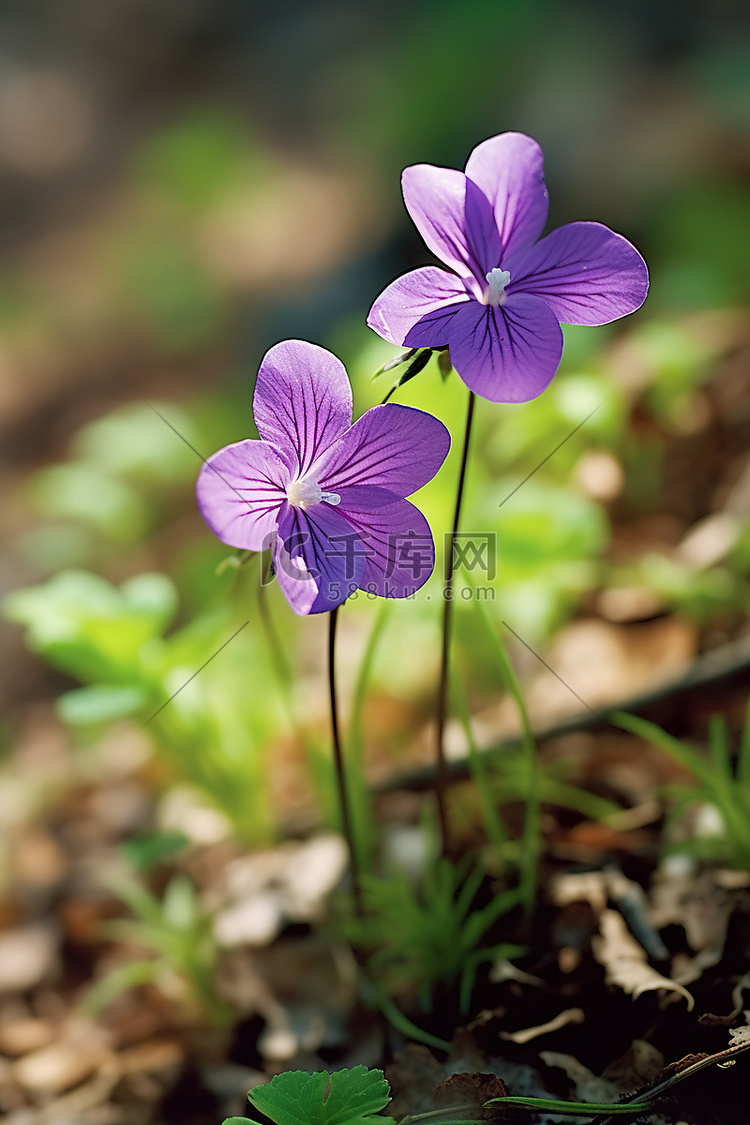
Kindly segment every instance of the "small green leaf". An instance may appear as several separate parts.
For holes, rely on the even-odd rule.
[[[121,850],[126,859],[138,871],[149,871],[161,861],[172,858],[175,854],[185,848],[189,843],[188,837],[178,831],[155,832],[132,838],[123,844]]]
[[[62,695],[57,701],[56,710],[61,719],[70,726],[83,726],[89,724],[104,723],[135,714],[142,709],[147,701],[147,694],[139,687],[122,685],[95,684],[72,690]]]
[[[306,1073],[298,1071],[288,1072],[278,1075],[267,1084],[253,1089],[248,1096],[253,1105],[279,1125],[370,1125],[372,1115],[378,1113],[390,1101],[390,1089],[382,1071],[369,1069],[362,1065],[329,1074],[325,1072]],[[392,1118],[379,1117],[376,1125],[392,1125]]]
[[[553,1099],[526,1097],[505,1096],[491,1099],[484,1106],[510,1106],[532,1110],[538,1112],[551,1112],[564,1116],[598,1116],[605,1113],[611,1115],[638,1116],[654,1108],[656,1101],[644,1101],[630,1104],[618,1103],[599,1103],[567,1102]]]
[[[447,380],[453,369],[452,364],[447,350],[438,352],[438,366],[443,380]]]
[[[159,973],[159,967],[156,961],[140,959],[119,966],[97,981],[85,998],[82,1005],[82,1011],[93,1019],[114,999],[125,991],[154,981]]]

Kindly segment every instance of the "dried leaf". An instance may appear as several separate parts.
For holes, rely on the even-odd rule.
[[[503,1081],[495,1074],[461,1072],[452,1074],[438,1084],[433,1095],[433,1102],[436,1107],[461,1107],[460,1117],[492,1121],[497,1115],[484,1109],[485,1103],[492,1098],[505,1096],[509,1093]]]
[[[570,1095],[575,1101],[590,1102],[615,1102],[622,1091],[611,1081],[595,1075],[575,1057],[563,1052],[541,1051],[540,1058],[547,1067],[561,1069],[572,1083],[573,1088]]]
[[[606,879],[602,871],[588,871],[586,872],[565,872],[554,875],[550,883],[550,895],[552,900],[557,907],[562,908],[571,903],[582,901],[588,903],[598,917],[605,908],[607,901]]]
[[[750,970],[748,970],[738,981],[732,993],[733,1010],[731,1015],[737,1017],[744,1008],[744,1004],[743,995],[746,990],[750,990]],[[739,1030],[750,1032],[749,1028]]]
[[[500,1037],[518,1044],[524,1044],[544,1035],[548,1034],[572,1023],[578,1024],[584,1022],[586,1016],[581,1008],[571,1008],[560,1013],[551,1020],[543,1024],[511,1032],[500,1032]]]
[[[629,932],[622,917],[615,910],[605,909],[600,917],[600,936],[593,939],[593,949],[596,959],[605,967],[607,983],[616,985],[635,998],[647,991],[665,990],[678,993],[687,1000],[689,1011],[694,1007],[694,999],[684,987],[675,981],[661,975],[648,964],[646,953]]]

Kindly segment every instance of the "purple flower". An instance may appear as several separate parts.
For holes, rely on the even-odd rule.
[[[434,548],[429,525],[419,510],[404,498],[433,478],[447,455],[451,440],[445,425],[428,413],[392,403],[370,409],[352,426],[352,392],[344,365],[327,350],[304,341],[283,341],[269,350],[261,363],[254,393],[254,414],[260,440],[244,440],[222,448],[204,463],[197,481],[197,500],[203,518],[217,537],[233,547],[257,551],[271,547],[275,571],[286,599],[298,615],[333,610],[359,587],[379,596],[407,597],[424,584],[434,567]]]
[[[557,229],[539,241],[548,212],[548,195],[543,176],[543,155],[537,142],[521,133],[508,132],[485,141],[472,151],[464,172],[422,164],[406,168],[401,180],[406,207],[430,250],[455,273],[430,266],[415,270],[392,283],[374,302],[367,324],[388,341],[411,348],[448,346],[451,363],[471,390],[492,401],[523,402],[538,396],[550,382],[560,363],[563,341],[560,323],[600,325],[633,312],[645,301],[649,274],[642,256],[626,239],[596,222],[573,222]]]

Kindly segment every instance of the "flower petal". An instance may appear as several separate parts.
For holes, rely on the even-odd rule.
[[[403,405],[390,403],[369,409],[315,464],[314,473],[324,491],[338,492],[350,486],[368,486],[387,489],[399,497],[405,497],[420,488],[435,475],[446,457],[450,444],[450,435],[445,426],[431,414]]]
[[[375,510],[379,508],[391,506],[403,497],[386,488],[368,485],[343,486],[339,491],[340,501],[338,510],[344,514],[350,510],[358,512]]]
[[[366,592],[385,597],[403,598],[410,596],[426,582],[434,568],[435,554],[433,540],[429,525],[423,514],[405,498],[387,507],[361,512],[347,510],[346,518],[358,531],[367,553],[367,564],[360,585]]]
[[[425,164],[407,166],[402,175],[402,189],[405,205],[413,221],[429,249],[444,263],[462,275],[473,272],[470,264],[472,257],[465,229],[466,178],[461,171]]]
[[[492,207],[485,194],[460,171],[426,164],[407,166],[402,175],[402,191],[407,210],[429,249],[443,262],[457,272],[460,277],[473,277],[480,286],[486,285],[486,273],[500,261],[501,243]]]
[[[557,318],[543,299],[531,294],[520,293],[509,296],[505,304],[498,306],[485,306],[476,301],[460,307],[445,319],[442,329],[448,343],[451,362],[464,382],[480,396],[496,402],[525,402],[538,396],[547,386],[556,372],[562,354],[563,338]]]
[[[283,592],[292,609],[299,615],[329,611],[341,604],[360,586],[366,565],[365,548],[357,531],[337,510],[322,502],[306,510],[288,504],[279,521],[279,534],[274,555],[274,568]]]
[[[269,536],[275,535],[279,511],[286,498],[286,486],[289,480],[289,469],[271,447],[263,441],[244,440],[222,448],[206,460],[200,471],[196,485],[197,503],[205,522],[220,540],[236,548],[256,551],[267,548]]]
[[[458,304],[465,303],[471,299],[463,283],[453,275],[436,267],[424,267],[403,275],[386,288],[375,301],[368,315],[367,324],[383,338],[397,345],[404,345],[408,333],[430,313]],[[444,341],[431,336],[424,344],[410,346],[440,346]]]
[[[571,324],[590,325],[604,324],[633,312],[643,303],[647,294],[649,281],[646,263],[635,247],[623,237],[601,224],[592,222],[574,222],[558,228],[525,252],[506,262],[511,275],[508,294],[517,290],[537,294],[545,299],[560,321]]]
[[[275,446],[293,473],[304,474],[314,459],[350,426],[352,414],[352,391],[346,371],[340,360],[326,349],[305,341],[288,340],[271,347],[261,362],[254,394],[254,415],[260,437]]]
[[[504,256],[531,244],[540,236],[546,222],[548,210],[548,195],[543,174],[543,154],[537,142],[522,133],[507,132],[486,140],[474,149],[467,162],[465,171],[467,178],[479,187],[491,204],[500,236],[501,254],[491,266],[505,266]]]

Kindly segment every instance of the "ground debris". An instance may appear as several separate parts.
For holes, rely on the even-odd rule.
[[[687,1000],[689,1011],[695,1006],[694,998],[681,984],[660,974],[649,965],[645,950],[630,934],[622,917],[615,911],[606,908],[600,918],[600,936],[593,939],[593,950],[595,958],[605,967],[607,982],[621,988],[635,998],[647,991],[664,991],[678,993]]]

